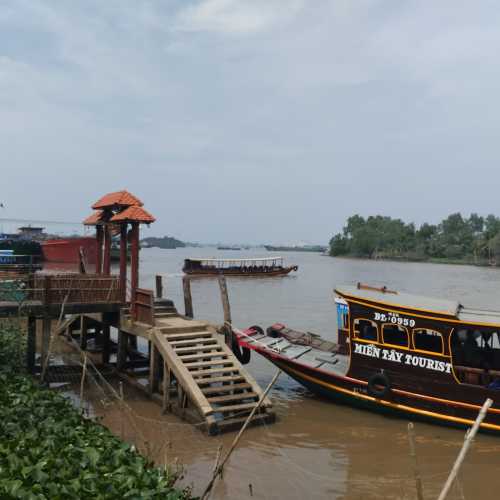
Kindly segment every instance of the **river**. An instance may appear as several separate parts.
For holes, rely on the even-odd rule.
[[[257,498],[262,499],[409,499],[416,498],[407,434],[408,422],[333,404],[310,393],[283,373],[271,394],[277,414],[276,424],[248,429],[236,451],[227,464],[223,478],[216,485],[212,498],[221,499]],[[336,320],[332,289],[337,285],[360,282],[387,286],[394,290],[460,300],[464,305],[500,309],[500,270],[480,267],[330,258],[312,253],[286,252],[286,263],[299,265],[299,271],[286,277],[259,279],[228,279],[228,288],[234,324],[241,328],[256,324],[265,328],[275,322],[282,322],[294,328],[315,332],[335,341]],[[463,442],[464,431],[416,422],[417,452],[422,477],[425,498],[436,498]],[[480,435],[476,440],[449,498],[498,499],[500,488],[500,438]],[[181,270],[184,257],[221,257],[232,258],[266,256],[266,252],[246,251],[219,251],[212,248],[188,248],[173,250],[147,249],[141,250],[141,285],[152,289],[156,273],[164,276],[166,295],[174,300],[179,310],[183,312]],[[183,484],[195,484],[194,492],[200,494],[210,475],[219,442],[227,451],[235,434],[209,438],[189,425],[176,425],[180,420],[169,416],[170,429],[175,429],[170,458],[176,455],[186,468]],[[217,281],[212,279],[193,280],[192,288],[195,317],[221,323],[222,309]],[[248,368],[263,388],[269,382],[277,369],[254,354]],[[133,403],[135,410],[149,418],[159,418],[159,406],[138,397]],[[151,439],[166,439],[158,434]]]

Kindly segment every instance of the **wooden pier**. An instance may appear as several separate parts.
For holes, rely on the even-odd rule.
[[[172,412],[191,422],[199,424],[212,434],[240,428],[252,413],[251,424],[271,423],[275,418],[271,403],[251,376],[243,367],[214,326],[194,319],[189,278],[184,278],[185,315],[179,314],[172,301],[163,298],[163,284],[160,276],[156,280],[156,292],[139,288],[139,225],[154,222],[155,218],[143,208],[140,200],[125,190],[105,195],[93,205],[95,212],[85,220],[84,224],[96,227],[97,255],[96,274],[85,274],[85,266],[81,266],[81,273],[55,275],[35,273],[19,281],[16,289],[9,288],[0,297],[0,317],[16,315],[27,317],[27,366],[31,372],[38,373],[43,381],[51,381],[50,350],[52,335],[63,335],[83,352],[87,352],[107,373],[111,371],[142,390],[162,405],[163,412]],[[120,235],[120,271],[118,277],[110,274],[111,233],[118,230]],[[221,278],[220,282],[225,324],[231,321],[225,280]],[[131,246],[130,287],[127,291],[127,251],[129,241]],[[57,371],[62,374],[65,370],[58,366]],[[68,367],[68,372],[74,371],[75,367]],[[40,345],[40,356],[35,352]],[[56,319],[57,327],[51,329]],[[231,337],[226,341],[231,346]]]

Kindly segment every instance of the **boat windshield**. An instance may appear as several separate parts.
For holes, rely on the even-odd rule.
[[[451,351],[453,362],[453,368],[456,375],[460,382],[500,390],[500,330],[470,327],[472,328],[458,328],[452,333],[451,340]]]

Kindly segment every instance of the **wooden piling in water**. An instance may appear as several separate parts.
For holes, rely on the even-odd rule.
[[[156,297],[161,299],[162,297],[163,299],[163,285],[162,276],[160,275],[156,275],[155,279],[156,287]]]
[[[183,276],[182,282],[183,282],[184,303],[185,305],[185,316],[190,318],[194,318],[193,309],[192,297],[191,288],[191,282],[189,276]]]
[[[224,319],[224,323],[232,323],[230,306],[228,294],[227,283],[225,276],[221,275],[218,278],[218,280],[223,308]]]

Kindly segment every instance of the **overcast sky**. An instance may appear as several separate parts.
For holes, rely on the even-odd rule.
[[[500,214],[500,63],[500,10],[494,1],[260,0],[105,0],[68,1],[4,0],[0,1],[0,203],[0,216],[77,221],[90,214],[90,205],[104,193],[126,188],[141,198],[157,219],[145,235],[171,235],[191,241],[231,242],[326,243],[350,214],[384,214],[415,222],[436,221],[455,211]]]

